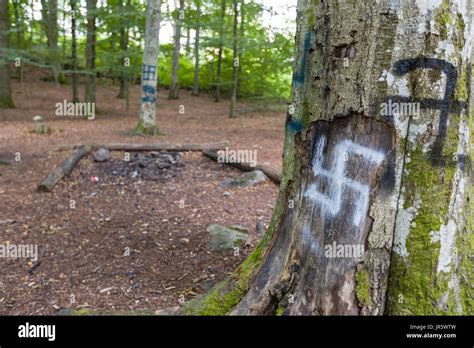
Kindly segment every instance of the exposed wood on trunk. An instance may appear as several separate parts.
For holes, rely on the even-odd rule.
[[[83,157],[88,154],[91,149],[91,146],[83,146],[78,149],[63,162],[57,166],[55,168],[38,186],[37,189],[39,191],[46,192],[50,192],[54,187],[62,178],[70,173],[76,165],[81,159]]]
[[[56,149],[56,151],[61,151],[77,149],[87,145],[93,149],[104,148],[113,151],[193,151],[216,150],[223,149],[229,146],[229,142],[215,142],[213,143],[207,143],[199,144],[195,143],[183,144],[161,143],[139,144],[121,143],[99,144],[89,144],[85,145],[83,144],[65,145]]]
[[[224,163],[232,166],[244,171],[248,171],[259,170],[263,172],[266,176],[276,183],[280,185],[281,177],[281,172],[278,170],[268,165],[264,164],[257,164],[256,166],[252,166],[248,164],[244,163]],[[207,157],[215,161],[218,161],[218,150],[203,150],[202,153]]]

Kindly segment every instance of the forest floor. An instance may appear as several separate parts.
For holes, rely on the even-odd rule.
[[[229,102],[214,103],[210,95],[195,97],[182,90],[180,100],[166,100],[167,90],[158,92],[158,124],[164,135],[156,137],[129,137],[129,133],[137,123],[139,106],[139,86],[131,87],[130,112],[125,112],[125,101],[116,98],[118,87],[97,83],[97,107],[99,112],[94,120],[55,116],[55,104],[71,97],[71,86],[41,81],[36,73],[30,72],[22,85],[14,79],[13,88],[16,109],[0,110],[0,158],[14,161],[16,153],[21,156],[20,161],[0,166],[0,244],[38,244],[39,257],[37,263],[27,259],[0,259],[0,315],[54,314],[62,308],[83,308],[101,311],[151,311],[177,305],[180,298],[187,300],[204,292],[213,284],[223,279],[247,257],[252,248],[243,248],[237,257],[232,250],[214,251],[210,244],[210,236],[206,229],[209,224],[240,225],[253,232],[258,218],[268,225],[277,196],[278,186],[270,180],[249,188],[221,188],[222,180],[240,175],[239,170],[214,162],[197,152],[184,153],[179,160],[181,165],[161,177],[124,177],[111,175],[121,161],[124,152],[113,152],[113,158],[106,163],[95,163],[90,156],[82,159],[70,175],[57,184],[51,193],[36,193],[37,184],[71,152],[53,150],[65,144],[121,142],[136,143],[197,143],[229,141],[232,149],[257,150],[258,161],[280,168],[284,135],[284,112],[253,112],[250,105],[239,104],[239,109],[248,111],[235,119],[228,119]],[[53,131],[50,135],[33,134],[28,131],[35,126],[31,118],[40,114]],[[99,182],[90,181],[91,176],[98,176]],[[185,113],[179,114],[180,105],[184,105]],[[71,209],[71,199],[76,205]]]

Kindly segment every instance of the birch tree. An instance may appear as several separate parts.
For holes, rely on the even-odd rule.
[[[197,314],[380,315],[473,314],[472,274],[473,192],[471,163],[472,159],[472,118],[468,117],[468,92],[470,88],[471,19],[472,1],[367,1],[363,2],[298,0],[296,48],[291,101],[286,121],[282,180],[279,196],[271,222],[260,244],[231,277],[214,288],[204,297],[185,306],[185,312]]]
[[[159,50],[159,35],[161,16],[161,0],[148,0],[147,5],[145,40],[145,45],[142,65],[141,88],[141,106],[139,122],[134,131],[135,134],[145,134],[152,135],[159,134],[156,119],[156,99],[157,77],[157,65]]]

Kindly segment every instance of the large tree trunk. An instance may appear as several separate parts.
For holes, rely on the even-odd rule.
[[[8,54],[9,44],[8,34],[10,29],[9,20],[9,9],[8,0],[0,0],[0,108],[14,108],[14,104],[12,98],[11,89],[10,70]]]
[[[416,314],[474,314],[473,298],[470,286],[473,219],[472,209],[473,191],[471,177],[472,150],[468,141],[473,126],[467,112],[470,81],[469,62],[470,48],[471,2],[447,1],[437,4],[419,0],[398,3],[372,0],[360,2],[299,0],[298,7],[297,45],[291,101],[286,126],[283,173],[279,196],[271,223],[261,243],[233,276],[213,290],[202,300],[190,303],[186,310],[190,313],[213,314],[288,314],[347,315]]]
[[[76,26],[77,11],[76,2],[78,0],[70,0],[71,13],[71,27],[72,41],[71,46],[72,68],[73,72],[72,73],[72,100],[74,103],[79,102],[78,79],[77,68],[77,49]]]
[[[217,69],[216,82],[215,97],[215,101],[219,103],[220,97],[220,87],[221,79],[222,59],[224,43],[224,28],[225,20],[226,4],[226,0],[221,0],[221,13],[220,18],[219,43],[218,56]]]
[[[60,64],[60,60],[58,46],[58,13],[57,15],[58,7],[57,0],[41,0],[42,8],[41,12],[42,12],[43,23],[45,27],[49,52],[49,58],[52,69],[54,79],[57,84],[59,82]]]
[[[96,17],[97,5],[96,0],[87,0],[87,34],[86,57],[86,62],[87,76],[85,90],[85,101],[91,103],[95,103],[96,99],[96,80],[95,61],[96,51],[95,53],[96,35]]]
[[[142,86],[140,119],[135,131],[137,134],[154,134],[158,132],[156,120],[156,99],[157,77],[157,65],[159,50],[159,33],[161,17],[161,0],[148,0],[147,7],[146,29],[145,36],[145,45],[142,66],[141,88]]]
[[[200,65],[199,58],[200,60],[199,53],[200,33],[201,21],[200,4],[200,0],[195,0],[196,6],[196,17],[197,15],[196,22],[196,29],[194,53],[195,59],[194,81],[193,86],[193,93],[191,93],[195,96],[199,96],[199,81]]]
[[[229,117],[232,118],[237,116],[236,113],[237,92],[238,84],[238,72],[239,70],[238,65],[240,64],[238,60],[238,6],[239,0],[234,0],[233,3],[234,12],[233,35],[233,62],[232,85],[232,90]]]
[[[180,42],[181,38],[181,30],[183,21],[181,17],[184,12],[184,0],[179,0],[179,8],[176,15],[175,22],[175,28],[174,43],[172,65],[172,73],[168,99],[178,99],[179,97],[178,71],[179,65],[180,52],[181,44]]]

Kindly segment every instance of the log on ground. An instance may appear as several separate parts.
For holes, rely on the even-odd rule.
[[[248,164],[244,163],[225,163],[235,167],[241,170],[246,171],[250,171],[259,170],[263,172],[266,176],[276,183],[280,185],[281,177],[281,172],[274,168],[268,165],[262,164],[257,164],[256,166],[252,166]],[[218,161],[218,151],[206,149],[202,151],[203,155],[213,160]]]
[[[6,159],[4,159],[0,158],[0,165],[11,165],[12,163],[12,162]]]
[[[90,152],[91,148],[90,146],[83,146],[79,148],[63,162],[57,166],[55,168],[38,186],[37,190],[44,192],[50,192],[54,187],[64,176],[68,175],[79,161],[83,157]]]
[[[129,143],[121,143],[99,144],[87,144],[93,149],[104,148],[113,151],[192,151],[215,150],[223,149],[229,146],[229,142],[215,142],[213,143],[205,143],[201,144],[193,143],[184,144],[162,143],[139,144]],[[84,144],[75,144],[73,145],[65,145],[58,148],[57,151],[72,150],[80,148]]]

